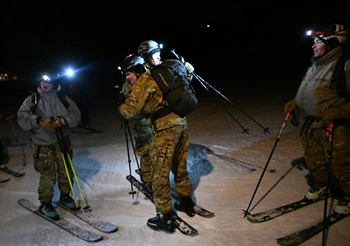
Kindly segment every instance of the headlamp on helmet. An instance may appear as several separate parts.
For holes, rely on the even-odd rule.
[[[44,82],[49,83],[53,82],[51,80],[51,75],[47,74],[42,74],[39,79],[39,82]]]
[[[331,24],[331,25],[327,27],[323,27],[316,30],[310,30],[306,32],[307,36],[310,36],[314,38],[318,38],[323,42],[327,44],[327,41],[333,38],[335,38],[338,40],[339,44],[341,44],[345,42],[348,35],[348,30],[341,24]]]

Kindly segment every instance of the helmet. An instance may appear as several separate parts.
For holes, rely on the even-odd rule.
[[[59,80],[59,76],[54,76],[49,73],[41,73],[38,78],[37,81],[39,85],[42,82],[51,83],[55,86],[52,88],[56,89],[60,89]]]
[[[141,57],[137,55],[133,54],[128,54],[130,55],[126,56],[122,65],[122,69],[121,70],[124,75],[127,71],[128,71],[132,72],[136,74],[136,76],[139,76],[143,69],[144,61],[145,60]]]
[[[132,71],[133,73],[133,68],[135,68],[137,66],[143,66],[144,64],[144,59],[141,57],[137,55],[133,54],[128,54],[130,55],[126,56],[122,65],[122,73],[126,73],[128,71]]]
[[[160,48],[161,49],[158,43],[152,40],[146,40],[139,45],[138,50],[138,54],[144,58],[146,58],[151,55],[157,52],[160,52]]]
[[[331,24],[330,26],[322,27],[315,30],[311,30],[307,32],[307,35],[310,36],[319,38],[322,41],[328,45],[329,41],[330,40],[334,38],[338,41],[338,44],[341,44],[345,42],[348,35],[348,29],[346,28],[341,24]]]

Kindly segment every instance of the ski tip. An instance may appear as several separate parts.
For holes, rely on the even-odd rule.
[[[11,180],[9,179],[11,178],[7,178],[5,179],[0,179],[0,183],[5,183]]]
[[[119,227],[112,224],[111,224],[108,223],[104,225],[104,231],[107,233],[113,233],[117,231],[118,231],[119,228],[117,228]]]

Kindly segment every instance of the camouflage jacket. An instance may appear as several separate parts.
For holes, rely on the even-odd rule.
[[[139,117],[140,114],[152,118],[158,110],[167,105],[167,101],[163,100],[163,95],[160,89],[157,84],[149,73],[143,72],[132,87],[131,91],[124,104],[120,105],[119,110],[120,114],[126,119],[133,119]],[[171,127],[175,125],[182,125],[187,124],[186,118],[183,118],[172,112],[154,121],[154,125],[157,130],[165,129]]]

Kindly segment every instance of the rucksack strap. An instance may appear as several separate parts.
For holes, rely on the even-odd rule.
[[[61,92],[58,92],[57,95],[59,98],[61,102],[65,107],[67,109],[70,105],[65,96],[66,95]]]
[[[37,105],[39,98],[40,94],[35,92],[32,92],[32,96],[31,107],[32,114],[34,115],[36,111]]]
[[[35,115],[36,110],[37,106],[40,96],[40,94],[36,92],[32,92],[32,96],[31,109],[33,115]],[[70,105],[66,98],[65,94],[61,93],[63,92],[58,92],[57,95],[61,102],[65,107],[67,109]]]
[[[170,107],[165,106],[159,109],[154,113],[153,113],[151,117],[150,116],[152,124],[154,124],[154,122],[158,119],[167,115],[173,111],[169,108]]]
[[[334,73],[335,84],[338,95],[343,97],[347,98],[347,102],[349,100],[349,96],[347,93],[347,87],[345,74],[344,67],[346,62],[349,57],[349,56],[342,55],[337,61]]]

